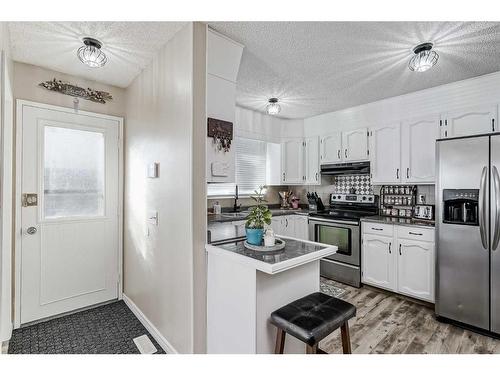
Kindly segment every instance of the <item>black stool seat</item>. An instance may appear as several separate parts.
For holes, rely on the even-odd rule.
[[[351,304],[337,298],[329,296],[320,292],[316,292],[288,304],[271,313],[271,322],[279,328],[310,346],[314,346],[321,340],[340,327],[351,318],[356,315],[356,308]]]

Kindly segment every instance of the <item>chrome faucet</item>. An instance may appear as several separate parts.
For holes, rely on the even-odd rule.
[[[235,197],[233,209],[234,212],[239,212],[241,205],[238,205],[239,194],[238,193],[238,185],[236,185],[235,192]]]

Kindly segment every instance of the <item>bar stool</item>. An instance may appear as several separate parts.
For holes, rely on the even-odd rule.
[[[351,354],[351,346],[349,334],[348,320],[356,315],[356,307],[349,303],[339,299],[320,292],[316,292],[294,301],[271,313],[271,323],[277,327],[277,333],[275,350],[275,354],[283,354],[285,342],[285,337],[287,333],[295,337],[306,344],[306,354],[325,354],[325,352],[318,348],[318,344],[321,340],[340,327],[341,331],[342,345],[344,354]]]

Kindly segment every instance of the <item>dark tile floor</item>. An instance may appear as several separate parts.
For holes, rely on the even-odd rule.
[[[122,300],[94,308],[14,330],[8,349],[8,354],[136,354],[140,353],[132,339],[145,334],[149,336],[159,353],[164,354],[163,350],[129,309]]]

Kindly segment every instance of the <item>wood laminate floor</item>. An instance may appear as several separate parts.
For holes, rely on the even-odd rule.
[[[500,353],[500,340],[495,339],[448,324],[439,322],[434,317],[434,310],[430,307],[398,295],[365,286],[359,289],[337,283],[339,287],[348,291],[341,298],[357,306],[357,316],[349,321],[352,349],[353,354],[367,354],[371,353],[388,354],[422,354],[433,353],[437,354],[458,353]],[[320,342],[320,348],[329,353],[342,353],[342,348],[339,329]]]

